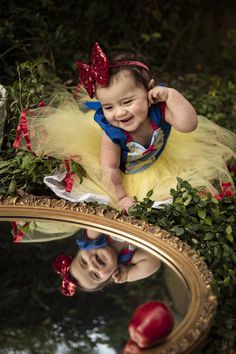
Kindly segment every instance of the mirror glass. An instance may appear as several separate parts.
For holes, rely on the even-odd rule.
[[[155,300],[159,301],[168,306],[174,317],[174,329],[178,326],[186,315],[190,299],[188,287],[178,269],[169,261],[164,260],[162,256],[156,252],[142,249],[138,244],[130,245],[121,238],[110,241],[119,253],[128,248],[133,251],[131,262],[140,253],[147,259],[155,257],[159,261],[159,266],[145,274],[138,275],[139,280],[118,283],[111,280],[103,289],[92,292],[77,290],[74,296],[63,296],[60,291],[62,277],[54,272],[53,263],[59,254],[77,255],[78,251],[77,238],[85,234],[84,230],[79,230],[77,225],[64,222],[25,220],[17,221],[0,221],[1,238],[0,247],[1,267],[0,280],[1,284],[0,301],[0,336],[1,348],[4,353],[17,353],[60,354],[87,353],[110,354],[121,353],[124,346],[128,339],[128,324],[136,308],[145,302]],[[109,255],[100,253],[97,260],[98,266],[110,261]],[[13,242],[13,236],[21,238],[21,242]],[[109,241],[113,236],[107,234]],[[95,230],[87,230],[88,234]]]

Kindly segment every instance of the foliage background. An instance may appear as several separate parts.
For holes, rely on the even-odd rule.
[[[92,44],[97,40],[106,51],[111,47],[133,47],[147,56],[160,81],[180,90],[191,100],[199,113],[234,131],[236,130],[236,23],[235,24],[236,2],[229,0],[223,3],[210,0],[127,0],[101,2],[93,0],[88,2],[84,0],[62,2],[59,0],[41,0],[33,2],[10,0],[0,4],[0,83],[8,87],[8,116],[6,121],[5,140],[0,154],[11,164],[5,168],[5,172],[1,174],[1,193],[16,193],[16,187],[32,193],[34,179],[55,166],[46,161],[33,161],[26,156],[16,156],[11,147],[14,132],[21,110],[33,106],[50,93],[59,85],[65,87],[77,85],[76,60],[89,61]],[[224,279],[228,279],[221,268],[220,261],[225,261],[224,267],[231,267],[233,246],[229,239],[225,247],[228,250],[218,256],[218,264],[214,267],[222,270],[221,278],[223,294],[227,296],[227,306],[221,306],[217,321],[202,353],[234,353],[236,315],[233,315],[235,285],[231,273],[230,284],[224,284]],[[227,203],[220,204],[221,224],[216,227],[223,228],[224,231],[228,225],[222,215],[226,214],[229,219],[235,208],[232,201],[232,210]],[[164,220],[167,229],[176,226],[177,235],[185,222],[169,225],[169,220]],[[6,169],[9,168],[18,178],[13,184]],[[45,192],[39,178],[37,191]],[[206,240],[210,243],[207,247],[216,246],[219,244],[213,245],[214,239]],[[26,171],[34,170],[35,176]],[[212,266],[212,261],[208,260],[208,265]],[[145,216],[151,220],[152,215]],[[203,250],[202,255],[210,249]],[[224,319],[228,317],[227,326]],[[186,220],[186,212],[182,219]],[[230,224],[236,220],[231,218]]]
[[[235,18],[236,4],[234,0],[228,0],[223,3],[210,0],[188,0],[184,1],[176,0],[137,0],[136,2],[124,0],[111,2],[107,0],[101,2],[97,1],[71,0],[63,3],[58,0],[40,0],[35,3],[11,0],[5,3],[1,2],[1,23],[0,28],[2,69],[0,78],[3,83],[11,82],[15,74],[14,63],[41,57],[49,59],[54,70],[67,80],[70,76],[74,61],[80,59],[88,60],[92,45],[96,40],[106,49],[112,46],[123,47],[131,46],[147,55],[152,65],[167,72],[188,72],[211,73],[225,75],[235,66],[236,32]]]
[[[235,120],[236,110],[235,100],[236,50],[236,25],[235,20],[236,4],[235,0],[228,0],[224,3],[211,0],[167,0],[137,0],[134,5],[134,1],[124,0],[111,2],[107,0],[102,2],[98,1],[72,0],[63,3],[58,0],[40,0],[35,3],[18,0],[10,0],[0,4],[0,82],[4,85],[11,85],[18,77],[16,65],[30,60],[32,62],[41,58],[48,60],[47,73],[43,76],[48,88],[56,83],[71,84],[76,85],[77,81],[76,60],[82,60],[89,61],[92,46],[95,41],[99,42],[105,50],[118,47],[133,47],[147,56],[159,81],[163,82],[180,90],[193,102],[198,112],[232,129],[236,126]]]

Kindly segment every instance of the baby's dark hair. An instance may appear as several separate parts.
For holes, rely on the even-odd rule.
[[[132,76],[134,79],[137,86],[141,86],[148,90],[150,86],[148,86],[150,81],[153,77],[151,70],[149,71],[141,67],[133,65],[121,65],[123,66],[115,67],[111,67],[109,70],[109,74],[110,82],[112,82],[113,78],[120,72],[125,70],[129,71]],[[112,64],[117,61],[136,61],[140,62],[144,64],[150,69],[150,67],[145,57],[140,54],[136,51],[132,49],[118,49],[109,53],[108,56],[110,63],[111,64]]]

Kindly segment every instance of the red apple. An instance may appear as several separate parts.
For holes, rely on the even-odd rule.
[[[147,302],[139,306],[135,311],[129,323],[128,328],[129,333],[131,340],[135,342],[141,348],[147,348],[154,345],[159,341],[165,338],[171,331],[173,327],[174,323],[174,319],[172,314],[165,304],[157,301],[150,301],[152,302]]]

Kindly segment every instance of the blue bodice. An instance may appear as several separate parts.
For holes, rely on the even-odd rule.
[[[121,147],[120,165],[120,169],[124,172],[129,174],[141,172],[150,166],[161,154],[167,142],[171,129],[171,125],[165,121],[165,103],[163,102],[153,105],[151,107],[148,114],[150,118],[153,129],[153,134],[149,146],[145,147],[138,143],[133,141],[132,140],[128,133],[117,127],[112,126],[106,119],[101,106],[99,102],[89,102],[85,104],[90,108],[95,109],[97,108],[96,112],[94,116],[95,121],[99,124],[102,129],[113,142]]]

